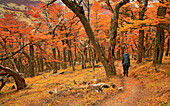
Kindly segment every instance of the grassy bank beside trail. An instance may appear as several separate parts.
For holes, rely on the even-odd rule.
[[[163,63],[162,65],[158,65],[156,66],[152,65],[152,62],[146,62],[146,61],[141,64],[139,64],[134,67],[135,69],[132,73],[135,78],[139,80],[143,85],[143,91],[142,91],[144,95],[143,99],[139,101],[140,103],[140,105],[155,106],[169,106],[170,104],[170,57],[164,57],[163,59]]]
[[[117,88],[111,88],[103,89],[103,93],[98,93],[98,91],[86,89],[75,89],[64,92],[60,95],[50,94],[49,91],[52,91],[57,90],[58,92],[68,88],[68,87],[79,88],[83,87],[87,85],[87,83],[92,84],[101,83],[105,83],[109,84],[114,83],[118,87],[120,86],[120,82],[118,77],[114,77],[109,79],[106,78],[104,69],[103,67],[97,68],[96,68],[94,72],[91,68],[83,69],[81,69],[81,66],[76,66],[76,71],[72,71],[72,67],[65,70],[59,70],[58,73],[63,72],[65,73],[63,74],[59,74],[45,73],[42,75],[37,76],[32,78],[26,78],[27,89],[16,91],[16,89],[12,89],[12,86],[16,84],[10,83],[5,86],[0,93],[0,104],[3,104],[4,106],[11,105],[38,105],[36,106],[45,105],[90,105],[94,103],[98,100],[100,100],[104,99],[108,95],[112,95],[118,92]]]

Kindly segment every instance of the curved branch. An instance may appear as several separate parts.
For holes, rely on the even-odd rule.
[[[106,3],[109,9],[112,13],[114,12],[112,6],[111,8],[110,2],[111,1],[107,0]]]
[[[11,69],[7,67],[5,67],[1,65],[0,64],[0,69],[2,69],[3,70],[14,78],[17,86],[17,90],[20,90],[26,87],[27,86],[23,77],[20,76],[20,74]]]
[[[13,54],[4,58],[0,58],[0,60],[4,60],[8,59],[12,57],[18,53],[28,45],[31,43],[29,43],[25,45],[15,52],[11,53]]]

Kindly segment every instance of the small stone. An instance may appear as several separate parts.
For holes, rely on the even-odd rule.
[[[123,90],[123,87],[119,87],[118,90],[121,91]]]

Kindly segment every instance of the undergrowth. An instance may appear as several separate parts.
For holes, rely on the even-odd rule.
[[[57,89],[57,91],[60,91],[67,88],[68,87],[77,87],[86,86],[85,82],[86,83],[94,84],[97,83],[106,83],[108,84],[113,83],[117,85],[115,86],[120,86],[120,82],[118,77],[109,78],[106,78],[104,69],[103,67],[99,68],[96,68],[93,72],[91,68],[83,69],[82,70],[80,66],[76,66],[76,71],[72,71],[71,67],[65,70],[59,70],[58,73],[63,72],[65,72],[65,74],[59,74],[61,75],[49,73],[45,73],[42,75],[37,76],[32,78],[26,78],[27,89],[16,91],[16,89],[11,89],[13,85],[16,85],[14,83],[10,83],[5,86],[2,90],[0,96],[0,103],[4,105],[4,106],[15,105],[38,105],[36,106],[45,105],[90,105],[94,104],[97,100],[102,100],[108,95],[114,95],[117,91],[117,89],[113,88],[108,88],[103,90],[103,92],[99,93],[97,91],[85,89],[71,90],[65,92],[61,95],[55,96],[57,95],[50,94],[46,91],[54,91],[54,89]]]
[[[169,106],[170,104],[170,82],[169,84],[170,78],[170,57],[165,57],[163,60],[163,61],[162,65],[158,65],[156,66],[151,63],[153,62],[146,62],[145,64],[138,66],[137,67],[132,73],[143,85],[144,89],[143,90],[144,95],[143,99],[140,100],[140,105],[149,106]]]

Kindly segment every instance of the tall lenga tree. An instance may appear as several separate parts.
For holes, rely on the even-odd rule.
[[[85,29],[87,35],[92,44],[96,50],[97,53],[99,58],[103,65],[105,69],[106,73],[106,75],[107,77],[112,76],[115,74],[116,74],[116,70],[114,64],[114,62],[112,62],[111,65],[105,55],[104,51],[103,50],[99,44],[99,43],[96,39],[94,33],[94,31],[92,29],[90,24],[89,23],[84,11],[83,6],[80,6],[80,5],[82,1],[77,2],[75,1],[66,0],[62,0],[63,3],[77,15]],[[111,41],[114,41],[116,38],[117,33],[118,21],[119,8],[128,2],[130,1],[128,0],[124,0],[117,4],[116,7],[114,11],[114,15],[112,17],[113,26],[117,27],[113,29],[113,34],[111,38]],[[48,5],[49,5],[57,0],[53,0],[53,1],[47,4]],[[111,47],[114,48],[114,46]],[[117,20],[114,20],[115,19]]]
[[[114,51],[116,44],[117,31],[118,25],[119,13],[119,9],[124,5],[130,1],[131,0],[123,0],[118,3],[113,10],[112,6],[111,8],[110,2],[111,1],[107,0],[107,4],[109,8],[109,10],[113,13],[111,18],[110,33],[110,41],[109,50],[109,54],[108,59],[109,57],[109,63],[112,67],[114,71],[114,74],[116,74],[116,70],[114,64],[113,58],[114,54]]]
[[[63,3],[77,15],[84,27],[87,35],[92,44],[96,50],[101,62],[102,62],[102,63],[104,67],[106,72],[106,76],[112,76],[114,71],[113,70],[113,66],[110,65],[107,58],[106,57],[104,52],[99,44],[96,39],[93,31],[90,24],[89,23],[87,17],[86,18],[84,10],[82,6],[80,6],[81,2],[81,1],[77,3],[76,1],[64,0],[62,0]]]
[[[157,26],[156,32],[156,36],[154,48],[154,51],[153,64],[161,64],[162,63],[162,59],[164,50],[164,43],[165,37],[163,25],[165,25],[163,23],[159,23]],[[164,18],[166,14],[167,7],[165,7],[161,5],[158,7],[157,14],[158,18]],[[163,4],[164,4],[164,0],[161,0],[160,3]]]
[[[137,63],[141,63],[142,61],[142,57],[144,52],[143,47],[144,49],[144,30],[143,29],[141,30],[140,28],[139,32],[139,36],[138,47],[137,62]],[[139,13],[139,20],[143,20],[144,14],[146,10],[146,8],[148,4],[148,0],[143,0],[144,4],[141,11]],[[142,0],[138,0],[138,1],[140,5],[138,6],[141,6],[142,2]]]

